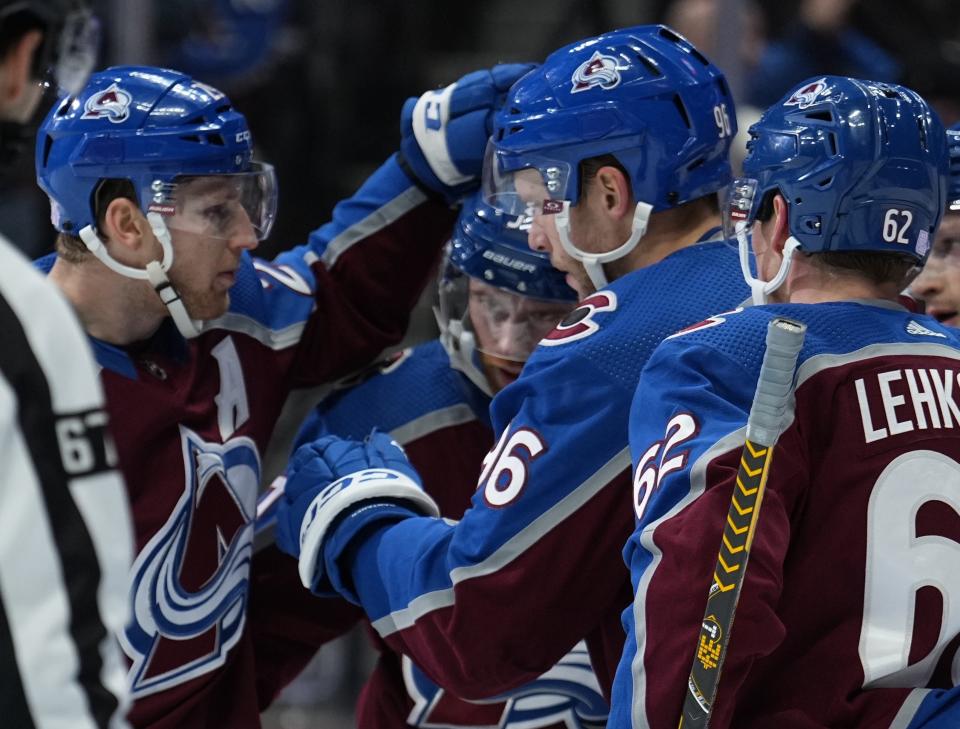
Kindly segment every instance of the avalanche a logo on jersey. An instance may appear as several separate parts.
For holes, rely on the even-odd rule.
[[[132,661],[129,674],[133,698],[143,697],[175,686],[220,667],[240,637],[244,626],[260,465],[259,454],[252,439],[237,436],[224,444],[208,442],[192,431],[180,425],[185,474],[184,491],[168,519],[144,547],[134,563],[131,593],[133,619],[121,636],[122,646]]]
[[[570,93],[579,93],[598,86],[604,90],[609,90],[618,86],[621,80],[617,59],[611,56],[603,55],[597,50],[591,58],[578,67],[571,78],[572,88]]]
[[[585,644],[580,641],[555,667],[532,682],[501,696],[480,702],[468,702],[451,695],[436,685],[406,656],[402,656],[402,671],[407,690],[415,705],[407,719],[409,725],[423,729],[457,729],[470,727],[488,729],[535,729],[546,728],[583,729],[589,726],[604,726],[609,710],[593,671]]]
[[[801,110],[805,109],[818,101],[820,97],[828,88],[825,77],[819,80],[809,84],[795,91],[788,100],[784,102],[784,106],[789,106],[796,105]]]
[[[582,300],[576,309],[571,312],[543,339],[539,342],[539,346],[557,346],[588,337],[600,329],[600,325],[594,321],[595,315],[600,312],[611,312],[617,309],[617,296],[611,291],[602,291],[593,294]]]
[[[91,96],[85,103],[85,111],[81,119],[101,119],[106,118],[113,123],[121,123],[129,117],[129,107],[132,102],[132,96],[114,83],[105,90]]]

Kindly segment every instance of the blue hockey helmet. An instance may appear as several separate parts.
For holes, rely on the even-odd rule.
[[[804,81],[766,111],[750,129],[743,178],[732,183],[725,212],[726,233],[739,239],[745,276],[757,295],[761,287],[769,294],[785,280],[792,252],[865,251],[901,254],[921,264],[925,260],[943,212],[947,186],[947,138],[939,118],[918,94],[900,85],[827,76]],[[789,205],[789,240],[782,270],[772,282],[759,282],[749,270],[747,236],[766,200],[774,193],[781,194]]]
[[[548,255],[531,250],[526,241],[530,222],[528,217],[510,216],[484,203],[476,196],[465,204],[455,225],[447,253],[447,264],[467,275],[501,289],[537,299],[575,302],[578,296],[567,284],[563,273],[552,267]]]
[[[177,72],[159,68],[130,66],[111,68],[93,75],[79,94],[62,98],[48,114],[37,134],[36,165],[39,186],[50,196],[53,223],[60,232],[76,235],[106,266],[127,277],[149,279],[163,298],[181,331],[188,337],[196,333],[185,320],[178,297],[171,297],[167,273],[174,259],[169,230],[179,230],[210,237],[227,238],[250,229],[260,240],[268,235],[276,210],[276,183],[273,167],[252,160],[252,139],[246,121],[221,91]],[[104,180],[128,180],[162,248],[162,259],[137,270],[111,259],[97,232],[97,193]],[[188,202],[211,195],[213,190],[222,198],[215,215],[192,210]]]
[[[38,182],[51,198],[57,230],[75,235],[88,226],[96,226],[95,190],[104,179],[126,179],[132,183],[142,209],[168,215],[175,200],[177,178],[231,174],[263,190],[256,207],[247,211],[262,238],[268,233],[275,211],[275,186],[271,167],[252,161],[252,138],[245,119],[221,91],[176,72],[153,67],[114,67],[94,75],[78,95],[64,97],[48,114],[37,135],[36,162]]]
[[[525,240],[530,218],[510,216],[483,203],[478,194],[465,203],[447,246],[439,288],[438,322],[441,329],[441,340],[450,355],[452,364],[490,394],[505,382],[490,382],[490,363],[514,375],[535,347],[575,305],[578,296],[566,283],[564,274],[552,267],[548,255],[530,250]],[[474,356],[479,353],[488,365],[484,373]]]
[[[551,54],[541,66],[515,82],[501,111],[497,113],[484,167],[484,194],[489,203],[514,215],[534,213],[558,214],[557,225],[566,252],[582,262],[596,285],[606,283],[598,264],[624,256],[640,241],[650,212],[668,209],[722,189],[730,180],[729,148],[737,129],[734,102],[722,72],[685,39],[664,25],[648,25],[614,31],[566,46]],[[637,205],[632,239],[616,250],[597,258],[570,244],[566,216],[582,195],[581,164],[584,160],[611,154],[627,173]]]

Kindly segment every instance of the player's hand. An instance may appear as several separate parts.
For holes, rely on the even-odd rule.
[[[386,434],[375,432],[363,442],[344,440],[330,435],[302,446],[296,451],[288,467],[284,494],[278,507],[276,541],[281,550],[299,559],[299,570],[303,585],[316,592],[328,592],[327,558],[335,559],[337,555],[324,555],[324,549],[336,532],[337,554],[345,547],[351,536],[375,520],[420,514],[437,515],[439,509],[421,487],[419,477],[407,459],[401,447]]]
[[[486,144],[492,130],[492,114],[502,105],[507,92],[515,81],[534,68],[536,64],[499,64],[490,69],[472,72],[449,86],[406,100],[401,115],[401,155],[421,184],[443,197],[449,203],[455,202],[476,188],[481,171]]]

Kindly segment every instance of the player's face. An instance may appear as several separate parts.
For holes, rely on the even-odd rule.
[[[593,293],[594,289],[582,265],[567,254],[560,241],[553,215],[543,213],[543,201],[549,198],[539,171],[534,169],[527,169],[516,172],[514,183],[517,193],[526,204],[528,213],[533,218],[528,233],[528,244],[533,251],[548,253],[553,267],[567,274],[567,284],[576,291],[581,298]],[[576,211],[571,209],[571,218],[576,217]]]
[[[168,276],[180,294],[190,316],[197,320],[208,320],[224,315],[229,305],[229,290],[234,284],[242,250],[253,250],[258,244],[257,234],[234,188],[213,178],[201,179],[184,184],[177,197],[183,200],[168,223],[174,250],[174,262]]]
[[[555,215],[535,213],[528,231],[528,245],[532,250],[549,254],[552,266],[566,274],[566,281],[569,286],[576,291],[579,297],[583,298],[594,292],[595,288],[589,278],[582,264],[571,257],[563,247],[560,241],[555,222]],[[574,236],[573,230],[580,211],[571,208],[571,235]]]
[[[925,302],[927,312],[943,323],[952,326],[960,327],[960,212],[953,212],[945,215],[939,228],[929,257],[922,271],[910,286],[910,293]]]
[[[475,279],[469,279],[469,317],[476,339],[476,345],[481,354],[485,374],[494,391],[498,391],[517,378],[525,361],[537,345],[573,307],[572,303],[541,300],[522,296],[500,289]]]
[[[532,224],[528,233],[528,243],[533,250],[548,253],[554,267],[567,274],[567,283],[582,299],[596,290],[582,263],[571,256],[562,245],[557,228],[555,215],[543,211],[543,201],[549,197],[537,170],[529,169],[517,172],[514,182],[517,192],[526,203],[528,212],[532,217]],[[586,183],[579,204],[569,207],[569,237],[575,248],[586,254],[607,252],[615,249],[624,242],[623,232],[611,220],[604,210],[604,196],[596,191],[597,181],[593,179]]]
[[[614,216],[608,204],[609,198],[596,177],[585,182],[579,202],[569,207],[569,214],[567,235],[573,248],[580,252],[578,257],[587,257],[591,254],[601,254],[616,250],[626,241],[631,233],[631,217]],[[595,292],[596,288],[581,261],[571,256],[563,246],[557,226],[557,216],[549,213],[543,213],[543,205],[530,208],[533,221],[528,233],[528,243],[533,250],[549,253],[552,265],[567,274],[567,284],[576,291],[581,299]],[[612,279],[631,271],[630,264],[624,258],[603,264],[607,274]]]

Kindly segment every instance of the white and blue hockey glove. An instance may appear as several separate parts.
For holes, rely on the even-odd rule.
[[[327,436],[298,448],[288,466],[284,494],[277,509],[276,542],[280,549],[299,559],[299,573],[304,586],[319,595],[337,594],[343,589],[337,574],[336,561],[355,535],[376,522],[391,521],[419,515],[437,516],[440,512],[434,501],[422,489],[419,477],[399,445],[387,434],[374,432],[363,443]]]
[[[499,64],[490,69],[472,72],[445,88],[430,91],[406,101],[401,112],[401,157],[420,184],[441,196],[449,203],[455,203],[477,187],[487,142],[492,130],[492,115],[503,103],[507,92],[514,82],[534,68],[536,64]]]

